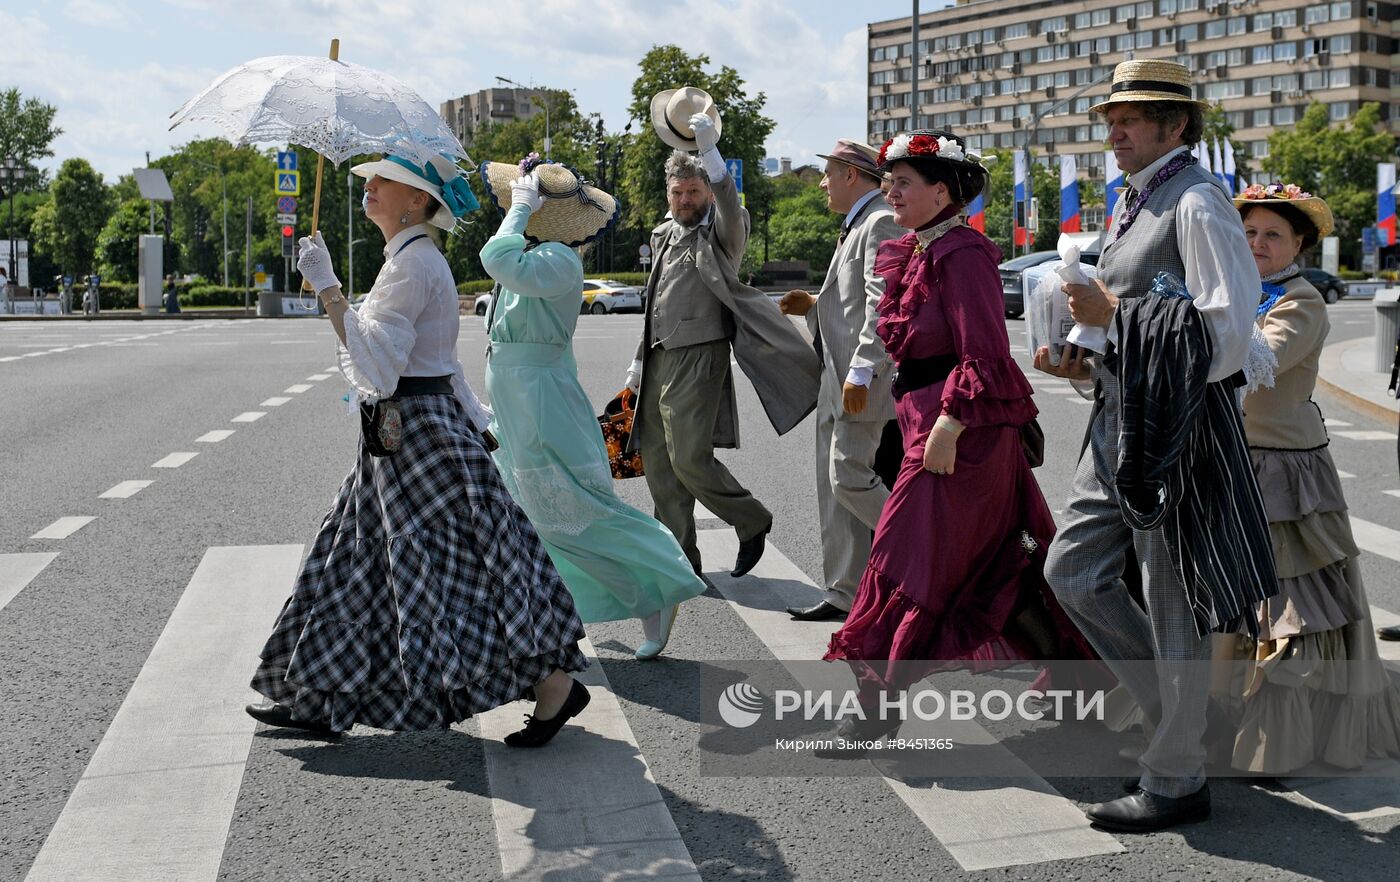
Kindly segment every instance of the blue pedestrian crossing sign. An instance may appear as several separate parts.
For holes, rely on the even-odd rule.
[[[743,163],[742,159],[732,158],[725,160],[727,170],[729,174],[735,181],[736,188],[739,192],[743,192]]]
[[[299,178],[299,171],[284,171],[279,169],[275,174],[275,192],[279,195],[298,197],[300,191]]]
[[[277,154],[277,166],[280,171],[298,171],[297,153],[290,151],[279,151]]]

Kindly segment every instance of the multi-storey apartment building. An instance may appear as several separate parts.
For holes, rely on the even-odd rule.
[[[1391,129],[1400,132],[1400,73],[1392,96],[1392,61],[1400,35],[1399,4],[1374,0],[1310,3],[1299,0],[1155,0],[1128,3],[1111,0],[958,0],[954,7],[919,14],[918,110],[921,127],[949,128],[966,137],[972,150],[1019,147],[1029,142],[1040,159],[1066,152],[1077,154],[1079,168],[1092,177],[1102,173],[1105,129],[1087,110],[1108,94],[1114,64],[1131,58],[1176,60],[1194,72],[1196,97],[1221,105],[1234,129],[1236,146],[1256,161],[1266,155],[1268,134],[1294,123],[1311,101],[1324,102],[1334,120],[1346,120],[1363,102],[1378,102]],[[868,24],[868,137],[874,145],[911,126],[915,52],[912,45],[912,16]]]
[[[498,124],[531,117],[543,111],[543,102],[534,98],[546,99],[547,95],[543,89],[489,88],[443,102],[440,107],[440,114],[464,145],[468,147],[472,144],[475,132],[480,126]]]

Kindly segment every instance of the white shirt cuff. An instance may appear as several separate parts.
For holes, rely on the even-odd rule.
[[[873,369],[869,367],[859,367],[853,365],[849,370],[845,380],[846,383],[857,386],[868,387],[873,379]]]
[[[706,171],[711,183],[716,183],[724,179],[728,173],[724,160],[716,147],[700,153],[698,157]]]

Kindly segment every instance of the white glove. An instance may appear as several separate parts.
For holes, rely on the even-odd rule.
[[[694,133],[698,152],[703,153],[717,147],[719,136],[715,129],[712,119],[706,114],[694,114],[688,119]]]
[[[318,230],[312,238],[302,237],[299,242],[297,265],[298,270],[314,291],[318,294],[328,289],[341,285],[333,270],[331,256],[321,234]]]
[[[543,204],[543,198],[539,191],[539,180],[537,172],[533,171],[529,174],[518,178],[512,181],[511,186],[512,205],[522,204],[528,207],[531,212],[538,210]]]
[[[626,377],[625,387],[635,393],[639,392],[641,379],[642,363],[640,360],[634,360],[628,370]]]

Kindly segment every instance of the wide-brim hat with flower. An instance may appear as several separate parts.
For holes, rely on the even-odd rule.
[[[435,157],[425,166],[397,156],[389,155],[380,160],[356,165],[351,168],[351,172],[366,179],[377,177],[398,182],[425,191],[435,199],[447,211],[437,211],[427,222],[444,230],[452,230],[460,218],[480,207],[463,171],[450,156]]]
[[[881,172],[888,172],[896,162],[931,163],[944,164],[955,172],[958,192],[953,194],[957,201],[964,204],[971,202],[986,186],[988,174],[978,155],[969,151],[963,139],[946,130],[918,130],[896,136],[886,142],[880,150],[877,159]]]
[[[676,149],[693,152],[698,150],[698,145],[689,122],[692,115],[703,114],[711,118],[717,138],[722,132],[722,120],[713,98],[705,91],[696,87],[685,86],[677,89],[665,90],[653,96],[650,105],[651,121],[658,136],[666,144]]]
[[[559,242],[570,247],[580,246],[596,238],[618,219],[620,212],[620,202],[610,194],[588,183],[576,171],[561,163],[539,159],[538,154],[533,153],[520,163],[482,162],[480,170],[483,183],[492,202],[504,213],[512,206],[511,182],[533,171],[538,173],[540,194],[543,198],[543,205],[532,213],[524,232],[525,238],[536,243],[548,241]]]
[[[1136,102],[1175,102],[1207,107],[1209,103],[1195,99],[1191,75],[1185,66],[1176,62],[1161,60],[1136,60],[1120,62],[1115,68],[1109,98],[1089,108],[1091,113],[1099,113],[1113,104]]]
[[[1238,196],[1234,198],[1234,203],[1243,215],[1248,208],[1259,206],[1267,208],[1273,205],[1287,205],[1301,213],[1316,229],[1316,239],[1326,238],[1335,228],[1335,220],[1330,208],[1322,198],[1306,192],[1294,184],[1271,183],[1267,185],[1255,184],[1248,187]],[[1296,231],[1306,237],[1307,230]]]

